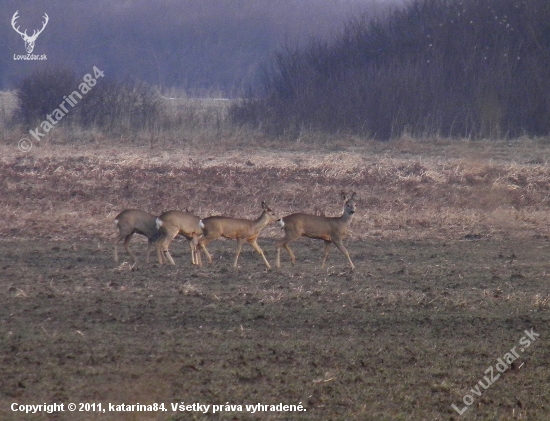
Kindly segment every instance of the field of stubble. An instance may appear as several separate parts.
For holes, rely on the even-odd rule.
[[[550,277],[548,212],[550,205],[550,170],[547,160],[550,144],[545,140],[515,142],[417,142],[406,139],[395,143],[310,149],[309,145],[255,148],[238,145],[191,147],[176,145],[154,149],[138,143],[116,148],[99,143],[84,145],[42,145],[23,155],[14,145],[3,145],[0,161],[0,275],[0,418],[19,420],[412,420],[546,420],[550,404],[549,342]],[[346,245],[358,270],[350,273],[345,258],[333,248],[324,271],[320,267],[323,243],[302,238],[293,246],[298,262],[294,268],[283,253],[283,269],[267,271],[260,257],[245,245],[237,272],[231,268],[236,243],[225,240],[211,243],[215,263],[199,269],[191,266],[186,241],[176,240],[171,248],[177,267],[141,263],[133,268],[127,261],[115,265],[112,256],[113,218],[124,208],[141,208],[157,214],[165,210],[188,207],[201,216],[223,214],[252,218],[259,215],[263,199],[281,216],[296,211],[323,212],[330,216],[341,213],[340,191],[358,192],[358,210]],[[167,412],[21,414],[10,411],[11,405],[44,403],[165,404]],[[243,411],[224,411],[211,414],[173,412],[170,403],[243,405]],[[486,389],[479,386],[487,370],[515,346],[519,357]],[[305,412],[246,412],[244,404],[303,404]],[[259,243],[273,263],[276,239],[283,235],[274,225],[262,232]],[[147,241],[135,237],[131,247],[143,260]],[[526,329],[540,335],[529,347],[519,346]],[[465,394],[470,405],[461,417],[452,405],[463,410]]]

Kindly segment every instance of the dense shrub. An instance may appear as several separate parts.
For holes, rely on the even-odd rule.
[[[118,81],[102,77],[98,79],[85,95],[72,108],[65,103],[69,111],[58,123],[78,125],[85,127],[95,127],[105,131],[136,130],[153,127],[158,119],[161,108],[161,97],[154,88],[142,82],[130,80]],[[72,71],[60,69],[39,70],[24,78],[18,85],[16,89],[16,94],[18,101],[18,108],[15,115],[17,120],[28,127],[33,127],[45,120],[47,115],[52,113],[64,101],[64,97],[69,95],[79,87],[83,80],[76,77]]]
[[[31,75],[23,79],[17,86],[15,91],[18,102],[18,107],[16,113],[16,118],[26,126],[30,127],[45,119],[47,114],[56,109],[63,100],[63,97],[71,92],[78,86],[78,82],[73,72],[66,69],[56,69],[46,68],[35,72]],[[74,119],[74,115],[69,115],[66,120]]]

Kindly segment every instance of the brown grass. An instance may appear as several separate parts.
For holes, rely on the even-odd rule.
[[[550,203],[550,170],[543,158],[550,147],[546,139],[517,142],[415,141],[408,139],[387,143],[367,142],[361,146],[356,139],[348,139],[347,147],[311,149],[309,145],[290,143],[274,143],[261,148],[259,139],[246,148],[231,138],[220,144],[171,144],[164,147],[147,144],[147,139],[138,139],[134,142],[107,146],[107,140],[80,145],[75,143],[56,144],[44,142],[27,153],[20,152],[11,140],[1,146],[0,171],[0,201],[5,217],[0,224],[0,235],[16,237],[35,236],[62,239],[89,238],[104,241],[112,235],[111,221],[120,210],[135,207],[158,213],[170,209],[189,207],[202,216],[224,213],[244,217],[253,217],[258,214],[260,201],[267,199],[272,207],[282,215],[290,212],[323,210],[327,215],[337,215],[342,211],[338,193],[343,190],[358,192],[358,214],[352,226],[354,238],[378,237],[389,238],[440,238],[470,236],[500,236],[512,233],[519,235],[545,234],[548,221],[547,210]]]

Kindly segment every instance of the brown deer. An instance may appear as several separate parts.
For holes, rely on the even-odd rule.
[[[293,251],[289,248],[289,243],[303,236],[315,239],[321,239],[325,241],[324,253],[321,268],[324,268],[325,262],[329,252],[330,245],[333,243],[347,258],[353,271],[355,267],[342,241],[347,234],[351,222],[356,211],[355,192],[349,198],[343,191],[342,196],[344,203],[343,214],[339,217],[329,217],[313,215],[301,213],[297,213],[286,216],[277,221],[285,231],[285,237],[277,243],[277,249],[276,266],[280,268],[280,251],[283,246],[286,249],[291,259],[292,265],[295,265],[296,260]]]
[[[222,216],[214,216],[205,218],[200,221],[200,225],[203,230],[203,235],[198,242],[198,252],[204,250],[211,264],[212,259],[205,246],[212,241],[221,237],[232,239],[236,239],[238,243],[236,255],[233,267],[236,268],[243,243],[246,241],[261,255],[268,269],[272,268],[271,267],[262,250],[257,243],[257,239],[261,231],[270,223],[274,222],[277,218],[272,210],[267,206],[265,202],[261,202],[262,210],[261,216],[255,220],[239,219]]]
[[[119,232],[114,241],[114,256],[115,262],[118,262],[117,244],[124,239],[123,245],[128,253],[137,264],[137,258],[132,252],[129,247],[129,243],[135,233],[143,235],[148,238],[148,246],[146,258],[146,262],[149,262],[150,251],[152,246],[159,237],[160,233],[156,226],[156,216],[144,211],[135,209],[128,209],[117,215],[114,221]]]
[[[156,220],[156,226],[160,233],[160,237],[157,241],[157,256],[160,264],[164,264],[164,255],[172,265],[176,265],[168,250],[171,243],[179,233],[189,240],[191,252],[192,265],[201,265],[201,260],[200,256],[197,252],[198,239],[203,233],[202,229],[199,225],[200,217],[193,214],[188,211],[184,212],[177,210],[173,210],[162,213]]]

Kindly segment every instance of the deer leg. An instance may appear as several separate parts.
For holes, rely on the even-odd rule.
[[[114,259],[117,264],[118,262],[118,252],[117,247],[118,249],[118,243],[124,239],[128,234],[123,233],[122,230],[119,230],[119,232],[117,236],[115,238],[113,242],[114,244]]]
[[[190,241],[190,245],[192,257],[192,261],[193,265],[202,266],[202,260],[200,252],[198,248],[198,238],[197,236],[193,236],[189,241]]]
[[[331,241],[325,241],[324,253],[323,256],[321,268],[324,268],[327,256],[328,256],[330,249]]]
[[[253,240],[249,242],[256,251],[260,254],[264,261],[268,269],[271,269],[271,267],[264,254],[262,249],[259,246],[256,241],[256,239]]]
[[[164,264],[165,262],[162,251],[163,244],[166,238],[166,234],[162,233],[156,242],[156,246],[157,258],[160,265]]]
[[[191,240],[190,240],[193,247],[195,257],[195,261],[194,264],[198,266],[202,266],[202,260],[201,256],[200,251],[198,248],[198,238],[197,236],[193,236]]]
[[[128,253],[133,259],[135,263],[137,263],[137,259],[136,257],[132,252],[129,247],[129,243],[132,238],[134,234],[132,233],[125,237],[123,244],[125,248]]]
[[[196,257],[197,266],[201,267],[202,265],[202,259],[201,250],[198,245],[199,237],[195,236],[193,240],[194,241]],[[207,249],[206,250],[206,245],[203,245],[202,248],[210,260],[211,262],[211,257]]]
[[[173,258],[172,260],[172,256],[168,250],[168,246],[166,246],[163,251],[164,255],[164,256],[172,265],[176,266],[176,261],[175,263]]]
[[[292,265],[295,266],[296,262],[296,260],[295,256],[293,252],[287,243],[285,246],[285,248],[289,254],[289,257],[290,255]]]
[[[334,243],[339,250],[346,256],[349,262],[352,271],[353,269],[354,271],[355,267],[351,259],[347,250],[344,246],[341,240],[334,240]]]
[[[206,247],[207,244],[213,240],[206,237],[201,237],[198,241],[197,246],[199,255],[201,251],[204,251],[209,261],[209,263],[212,263],[212,258]],[[201,267],[202,265],[202,260],[200,265]]]
[[[178,234],[178,232],[173,232],[167,231],[165,235],[164,239],[160,245],[161,248],[162,246],[162,251],[164,256],[171,264],[175,266],[175,263],[171,255],[168,250],[170,245],[173,240]]]
[[[194,265],[198,264],[196,262],[196,252],[195,247],[193,242],[193,238],[192,238],[188,240],[189,244],[189,248],[190,246],[192,264]]]
[[[208,251],[206,247],[206,244],[203,244],[201,249],[200,250],[204,251],[209,261],[209,263],[212,263],[212,259],[211,255]]]
[[[165,257],[171,264],[175,266],[175,263],[168,250],[169,249],[167,249],[163,251]]]
[[[245,240],[244,240],[240,238],[236,241],[238,241],[238,243],[236,255],[234,263],[234,265],[233,265],[236,270],[237,266],[238,260],[242,247],[242,246]]]
[[[279,269],[280,265],[280,250],[283,246],[286,249],[291,259],[292,265],[295,265],[295,256],[288,244],[298,238],[300,237],[298,236],[289,237],[287,233],[284,238],[277,243],[277,252],[276,265]]]
[[[114,243],[114,257],[115,263],[118,263],[118,258],[117,245],[120,240],[119,241],[118,237]]]

